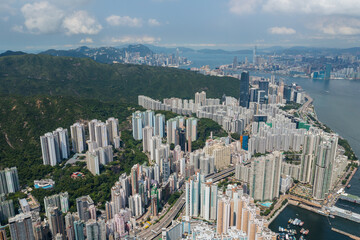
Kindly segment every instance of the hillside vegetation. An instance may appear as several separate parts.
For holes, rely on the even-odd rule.
[[[22,184],[29,183],[35,179],[41,178],[51,171],[51,167],[42,165],[40,142],[39,137],[49,131],[52,131],[59,127],[68,128],[70,134],[69,126],[78,120],[84,119],[86,120],[95,118],[104,121],[108,118],[113,116],[119,119],[120,122],[125,120],[138,107],[124,102],[101,102],[96,100],[80,99],[69,97],[60,97],[38,96],[27,97],[19,96],[5,96],[0,98],[0,158],[1,168],[16,166],[18,167],[20,181]]]
[[[158,99],[169,97],[194,98],[194,92],[205,90],[208,97],[216,97],[220,98],[224,93],[229,96],[238,96],[239,92],[239,83],[237,79],[226,77],[221,78],[206,76],[185,70],[169,68],[144,66],[145,65],[115,64],[111,65],[98,63],[90,59],[83,58],[57,57],[46,55],[38,55],[29,54],[18,56],[8,56],[0,58],[0,94],[35,95],[47,95],[54,96],[58,95],[85,98],[93,98],[99,100],[108,100],[113,101],[124,100],[136,103],[138,95],[143,94]]]

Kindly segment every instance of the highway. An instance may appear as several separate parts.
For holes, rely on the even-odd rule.
[[[309,106],[313,101],[313,100],[310,96],[306,94],[305,96],[306,102],[299,108],[297,112],[298,112],[299,116],[303,118],[304,120],[305,118],[305,116],[303,116],[304,112],[305,111],[306,111]]]
[[[182,209],[184,206],[186,201],[185,200],[185,191],[179,198],[172,208],[169,211],[160,221],[137,234],[135,239],[143,239],[150,240],[155,238],[159,235],[161,234],[163,228],[165,228],[169,226],[172,222],[172,221]],[[206,177],[206,181],[212,179],[212,182],[216,182],[229,176],[235,171],[235,167],[231,167],[220,172]]]

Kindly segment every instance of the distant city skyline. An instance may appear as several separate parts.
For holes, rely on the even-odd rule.
[[[67,49],[85,45],[94,47],[101,46],[119,46],[138,43],[167,47],[188,47],[196,49],[205,48],[233,50],[248,49],[256,45],[260,48],[272,46],[302,46],[343,48],[360,46],[360,2],[353,0],[345,0],[341,1],[327,0],[316,2],[308,0],[301,1],[281,0],[226,0],[220,1],[210,0],[186,1],[174,0],[103,1],[87,0],[60,1],[48,0],[36,1],[0,0],[0,29],[2,36],[0,43],[0,50],[22,50],[28,52],[52,48],[59,49]]]

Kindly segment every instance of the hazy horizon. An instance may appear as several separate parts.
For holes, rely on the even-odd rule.
[[[207,48],[212,49],[237,50],[250,49],[256,44],[259,49],[274,46],[288,47],[295,46],[341,48],[347,48],[360,46],[360,2],[355,0],[326,0],[319,2],[308,0],[301,1],[281,0],[200,0],[196,1],[184,0],[141,0],[133,1],[127,0],[112,2],[108,1],[84,0],[63,1],[47,0],[31,0],[27,1],[13,0],[0,0],[0,29],[2,36],[0,43],[0,49],[22,50],[28,52],[49,49],[65,49],[74,48],[85,45],[92,47],[107,46],[115,46],[138,43],[149,44],[166,47],[187,47],[195,49]]]

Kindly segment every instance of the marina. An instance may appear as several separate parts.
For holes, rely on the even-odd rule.
[[[356,236],[360,236],[359,224],[355,222],[339,217],[332,218],[328,216],[321,215],[315,212],[296,206],[289,204],[273,221],[268,227],[273,231],[279,233],[279,226],[289,229],[293,229],[297,230],[296,239],[300,239],[302,234],[300,232],[302,228],[309,230],[308,234],[303,236],[303,239],[312,240],[324,239],[329,240],[344,240],[351,239],[348,235]],[[289,224],[288,222],[290,218],[294,219],[295,218],[301,219],[305,224],[301,227],[297,227]],[[341,231],[336,232],[332,230],[333,228]],[[289,225],[289,228],[286,226]]]

